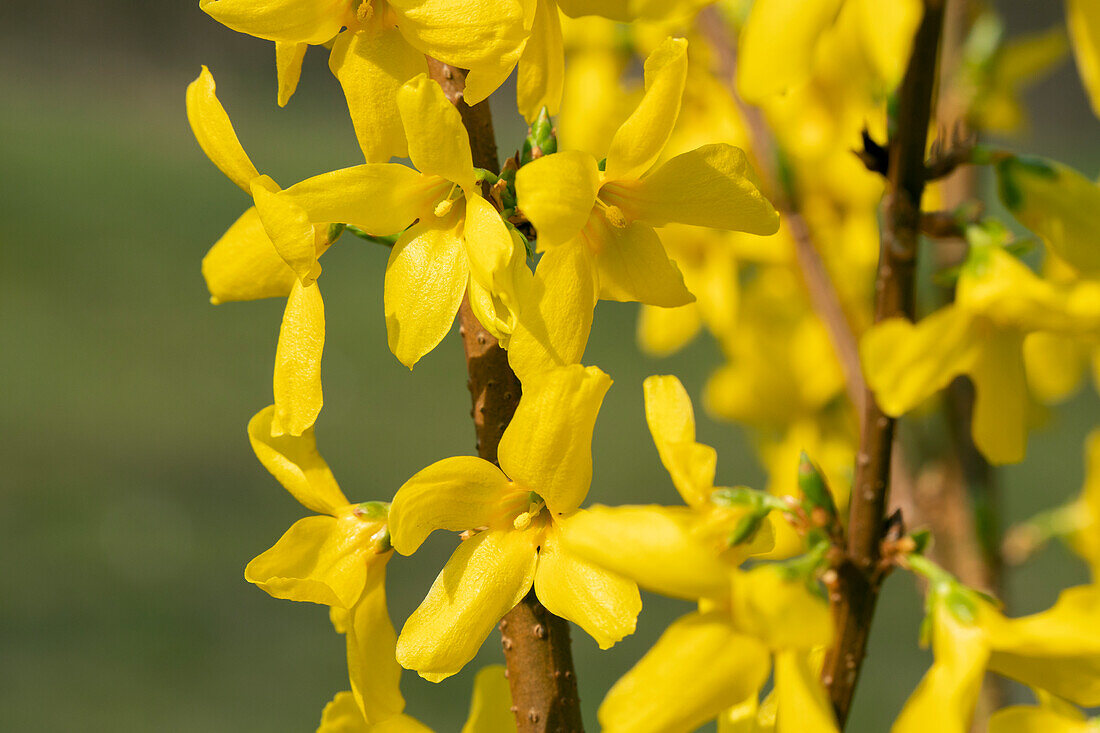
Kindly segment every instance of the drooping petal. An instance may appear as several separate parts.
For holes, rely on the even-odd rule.
[[[975,392],[972,432],[976,446],[992,464],[1018,463],[1024,459],[1027,441],[1026,411],[1027,407],[1027,385],[1023,359],[1023,335],[1014,331],[993,330],[982,342],[979,356],[971,371]]]
[[[397,29],[379,24],[371,24],[358,32],[342,32],[333,46],[329,59],[329,68],[339,81],[344,92],[358,142],[367,163],[383,163],[394,157],[405,157],[408,151],[404,128],[394,99],[403,84],[426,70],[425,57],[407,44]]]
[[[187,87],[186,98],[187,115],[192,130],[200,146],[209,159],[231,180],[249,194],[249,182],[259,174],[241,145],[227,114],[216,95],[215,82],[207,67],[203,66],[200,75]]]
[[[388,718],[370,726],[368,733],[435,733],[432,729],[410,716],[402,713],[398,715]]]
[[[862,45],[877,74],[889,89],[893,89],[900,82],[910,55],[914,36],[923,16],[924,7],[920,0],[897,0],[893,2],[883,3],[876,0],[857,0],[856,4]]]
[[[365,720],[370,723],[377,723],[402,712],[405,702],[400,691],[401,668],[395,659],[396,636],[387,608],[385,585],[385,568],[389,554],[368,563],[366,579],[361,598],[351,611],[351,623],[347,625],[346,635],[348,670],[353,694]]]
[[[587,248],[578,240],[545,253],[537,266],[527,298],[520,302],[520,315],[508,346],[508,362],[522,382],[532,375],[557,367],[580,362],[587,344],[598,294],[595,278],[595,265]]]
[[[634,301],[665,307],[682,306],[695,300],[684,284],[683,277],[675,263],[670,260],[654,229],[644,222],[634,222],[622,227],[611,224],[601,212],[590,219],[583,236],[590,242],[597,253],[595,257],[599,275],[600,298],[627,302]]]
[[[295,282],[287,302],[277,347],[273,382],[274,412],[271,431],[275,437],[289,433],[292,437],[300,435],[314,424],[323,404],[323,398],[320,371],[325,335],[324,307],[318,285],[303,286],[300,282]]]
[[[1100,117],[1100,7],[1089,0],[1066,0],[1066,21],[1072,42],[1078,70],[1091,102],[1094,113]]]
[[[315,733],[370,733],[366,723],[352,693],[348,691],[343,691],[336,694],[332,700],[326,704],[323,710],[320,725]]]
[[[297,437],[284,436],[274,437],[270,431],[276,407],[270,406],[260,411],[248,423],[248,434],[251,446],[261,463],[303,506],[317,513],[334,515],[349,503],[336,481],[329,467],[317,450],[314,429],[310,427]]]
[[[550,115],[556,115],[561,101],[564,82],[564,51],[561,26],[556,3],[552,0],[537,0],[534,20],[531,32],[520,58],[517,82],[517,101],[519,110],[529,124],[537,118],[542,108],[546,107]]]
[[[608,507],[597,505],[577,512],[559,521],[561,540],[571,552],[634,581],[647,590],[687,600],[725,597],[729,591],[729,565],[718,559],[718,554],[704,544],[692,531],[697,515],[687,508],[652,506],[630,506]]]
[[[276,598],[310,602],[350,609],[358,602],[366,582],[368,562],[376,558],[371,539],[381,526],[377,520],[359,516],[350,507],[338,516],[312,516],[296,521],[273,547],[252,560],[245,569],[245,578]]]
[[[200,9],[222,24],[236,31],[272,41],[281,41],[297,43],[321,44],[334,37],[349,18],[352,0],[199,0]]]
[[[469,138],[458,111],[447,99],[439,85],[425,74],[420,74],[402,85],[397,94],[397,104],[406,134],[409,156],[413,164],[421,173],[439,176],[458,185],[466,192],[474,188],[474,173]]]
[[[1075,715],[1046,707],[1015,705],[998,710],[989,718],[989,733],[1089,733],[1096,730],[1096,726],[1079,713]]]
[[[517,730],[515,715],[511,712],[512,702],[509,684],[506,674],[506,668],[502,665],[490,665],[481,669],[475,677],[474,686],[469,715],[461,733],[513,733]]]
[[[469,271],[465,249],[460,230],[461,219],[456,211],[444,219],[433,218],[418,223],[402,233],[391,251],[385,274],[384,295],[387,332],[390,349],[399,360],[411,369],[420,358],[434,349],[451,328],[466,288]]]
[[[649,376],[643,383],[644,400],[647,423],[662,462],[672,478],[674,484],[686,503],[693,506],[705,504],[714,486],[717,456],[713,448],[696,442],[694,413],[690,398],[679,379],[674,376]]]
[[[924,318],[916,326],[904,319],[890,319],[876,324],[863,336],[860,349],[865,376],[879,406],[889,415],[899,416],[948,385],[954,377],[970,370],[978,358],[980,345],[972,326],[972,320],[967,312],[954,306],[947,306]]]
[[[309,44],[301,43],[277,41],[275,44],[276,48],[276,61],[278,85],[277,102],[280,107],[284,107],[295,92],[300,79],[302,64]]]
[[[622,678],[614,685],[599,708],[598,717],[604,733],[689,733],[718,715],[720,711],[758,693],[768,676],[769,658],[766,648],[756,639],[737,633],[722,614],[693,612],[671,624],[651,650]]]
[[[803,83],[810,74],[817,44],[822,34],[835,20],[843,0],[757,0],[753,5],[740,37],[737,70],[738,89],[745,100],[754,103]]]
[[[667,308],[645,305],[641,305],[637,327],[637,341],[640,349],[646,354],[657,357],[671,356],[692,342],[702,329],[702,320],[698,304],[689,304],[675,308]]]
[[[278,254],[295,273],[303,285],[310,285],[319,275],[314,229],[306,211],[289,199],[279,196],[278,186],[267,176],[258,176],[252,180],[250,187],[260,219]]]
[[[498,467],[487,461],[474,456],[458,456],[439,461],[415,474],[396,492],[389,513],[389,525],[393,547],[404,556],[413,554],[433,530],[440,529],[459,532],[490,525],[501,511],[508,487],[508,480]]]
[[[640,594],[636,583],[577,556],[563,546],[556,530],[551,529],[542,542],[534,582],[535,594],[547,610],[578,625],[595,640],[601,649],[607,649],[635,630],[637,616],[641,609]]]
[[[476,653],[497,622],[525,596],[532,586],[537,559],[538,530],[521,531],[510,529],[481,532],[460,545],[436,579],[424,600],[405,623],[397,643],[397,659],[405,668],[414,670],[427,680],[437,682],[458,672]]]
[[[523,384],[523,393],[518,407],[500,442],[498,450],[499,464],[506,475],[522,488],[537,492],[554,514],[567,514],[579,506],[589,489],[592,473],[591,442],[595,421],[605,395],[612,381],[600,368],[569,365],[531,376]]]
[[[775,693],[777,697],[777,733],[838,733],[839,729],[837,725],[831,702],[818,674],[811,664],[807,651],[781,650],[775,654]]]
[[[640,180],[607,183],[601,191],[601,196],[607,203],[618,205],[628,219],[644,221],[654,226],[678,223],[747,232],[759,235],[772,235],[779,229],[779,215],[759,189],[755,174],[742,150],[727,144],[709,144],[674,157]]]
[[[542,250],[560,245],[576,237],[591,216],[599,186],[599,173],[596,160],[589,154],[577,151],[568,151],[540,157],[517,170],[515,186],[519,206],[538,231],[538,248]]]
[[[890,733],[966,733],[969,729],[989,653],[988,641],[985,632],[976,625],[967,624],[954,617],[952,612],[940,604],[933,612],[933,652],[935,661],[906,703]]]
[[[205,255],[202,262],[202,271],[213,304],[283,296],[288,296],[297,277],[276,251],[263,226],[255,207],[250,207],[222,236]]]
[[[833,624],[828,605],[824,598],[812,592],[803,579],[788,577],[779,566],[762,564],[746,572],[736,572],[732,586],[732,613],[734,624],[742,631],[760,639],[772,649],[796,649],[805,650],[829,645],[832,641]]]
[[[687,72],[687,41],[681,38],[668,38],[657,47],[645,61],[644,72],[646,93],[636,109],[614,135],[607,155],[604,178],[608,181],[637,178],[646,172],[658,158],[674,127],[679,113]]]
[[[432,204],[446,193],[451,184],[438,177],[421,175],[411,168],[399,164],[371,163],[329,172],[307,179],[283,191],[280,195],[305,210],[313,224],[339,222],[354,225],[372,235],[391,235],[406,229],[413,221],[430,215]]]
[[[512,286],[509,268],[516,247],[513,238],[497,210],[482,196],[475,194],[466,197],[465,218],[463,229],[463,238],[471,275],[484,286],[495,292],[501,292]],[[507,292],[507,298],[515,303],[515,292]]]

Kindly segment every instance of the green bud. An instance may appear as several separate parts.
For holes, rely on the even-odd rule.
[[[557,141],[555,131],[547,108],[543,107],[535,121],[530,125],[521,156],[521,164],[529,163],[537,157],[552,154],[557,151]]]
[[[374,501],[369,501],[358,504],[356,514],[362,517],[365,517],[372,520],[387,519],[390,504],[386,502]]]
[[[798,471],[798,484],[799,488],[811,507],[819,507],[825,510],[831,518],[837,516],[837,510],[833,498],[822,473],[813,463],[804,451],[800,455],[800,461]]]
[[[910,537],[913,541],[915,545],[914,553],[923,555],[931,544],[932,535],[929,529],[922,529],[911,533]]]
[[[727,541],[728,546],[732,547],[750,540],[759,529],[769,510],[756,509],[748,513],[740,519],[728,536]]]

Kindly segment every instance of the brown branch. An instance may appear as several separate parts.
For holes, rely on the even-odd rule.
[[[837,584],[832,598],[837,631],[834,646],[827,656],[822,673],[840,723],[846,721],[865,653],[881,581],[879,563],[887,502],[895,422],[881,411],[871,393],[867,391],[849,513],[847,557],[837,569]],[[920,205],[925,183],[925,152],[934,91],[945,0],[926,0],[924,15],[914,40],[913,49],[898,95],[897,132],[889,144],[889,166],[883,210],[883,227],[876,287],[875,322],[899,315],[914,320],[915,269],[920,220]]]
[[[499,622],[518,733],[583,733],[576,678],[572,658],[568,623],[548,612],[532,592]],[[483,458],[497,464],[497,450],[502,434],[513,416],[521,395],[521,384],[508,364],[506,353],[475,317],[465,300],[459,312],[460,330],[464,345],[478,453]],[[490,110],[487,100],[471,107],[462,98],[465,76],[463,71],[428,58],[430,73],[458,109],[470,138],[474,165],[493,171],[500,170]]]

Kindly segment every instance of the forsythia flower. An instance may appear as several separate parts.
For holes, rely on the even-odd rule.
[[[1100,430],[1094,430],[1088,437],[1086,444],[1086,472],[1084,486],[1078,499],[1064,509],[1069,512],[1074,529],[1067,538],[1071,547],[1089,563],[1094,583],[1100,583]]]
[[[769,673],[769,654],[775,657],[776,732],[782,733],[836,733],[837,728],[827,695],[810,661],[811,650],[830,644],[833,626],[827,603],[807,587],[806,580],[774,565],[761,565],[747,572],[734,571],[726,597],[700,603],[700,609],[676,620],[643,658],[613,687],[599,708],[599,719],[604,733],[688,733],[730,707],[757,697]]]
[[[931,629],[934,663],[905,705],[891,733],[914,733],[932,730],[948,733],[964,733],[968,729],[986,669],[1084,706],[1100,705],[1100,592],[1096,587],[1083,586],[1064,590],[1053,607],[1044,612],[1016,619],[1006,619],[987,601],[965,588],[932,591]]]
[[[729,595],[728,573],[751,555],[767,552],[773,547],[772,523],[765,517],[748,542],[729,542],[730,536],[748,516],[746,507],[725,507],[712,501],[717,458],[714,448],[695,441],[695,422],[691,401],[679,380],[672,376],[651,376],[644,381],[646,419],[661,460],[687,507],[639,506],[591,507],[561,521],[565,545],[587,559],[631,579],[644,588],[666,595],[692,600]]]
[[[405,704],[399,689],[400,669],[394,655],[396,636],[387,611],[385,589],[385,567],[392,553],[387,532],[385,503],[350,504],[317,449],[312,427],[296,437],[272,437],[271,428],[275,407],[267,407],[251,419],[248,428],[250,442],[259,460],[304,507],[319,514],[296,521],[274,546],[252,560],[245,569],[245,578],[276,598],[330,605],[346,638],[348,666],[353,698],[363,719],[375,724],[400,713]]]
[[[1045,694],[1041,699],[1043,704],[1035,706],[1016,705],[998,710],[991,716],[988,727],[989,733],[1097,733],[1100,729],[1100,718],[1087,718],[1080,710],[1069,704]]]
[[[320,366],[325,336],[324,306],[316,281],[321,269],[317,259],[330,245],[328,225],[314,227],[299,208],[288,205],[276,195],[281,189],[269,176],[260,175],[242,147],[226,113],[216,95],[215,81],[205,65],[197,79],[188,86],[186,98],[189,122],[200,145],[212,162],[254,199],[255,206],[247,210],[204,258],[203,271],[214,302],[251,299],[285,294],[289,296],[279,336],[273,382],[275,412],[272,425],[273,435],[300,435],[314,423],[323,403]]]
[[[1025,419],[1027,397],[1022,348],[1027,333],[1041,331],[1075,335],[1095,333],[1100,329],[1100,290],[1089,282],[1071,289],[1060,289],[1042,280],[994,242],[971,247],[971,254],[959,277],[955,303],[940,309],[915,325],[903,318],[890,319],[877,324],[863,336],[861,352],[866,378],[880,407],[889,415],[900,416],[947,385],[957,374],[968,374],[975,384],[976,394],[972,428],[975,444],[992,463],[1016,463],[1024,458],[1027,434]]]
[[[539,600],[551,613],[575,622],[606,649],[633,631],[641,604],[637,585],[578,557],[562,545],[560,523],[581,505],[591,482],[591,437],[596,417],[611,380],[599,368],[575,365],[545,372],[528,381],[518,407],[498,446],[500,468],[482,459],[465,456],[442,460],[413,476],[395,495],[390,512],[390,531],[396,551],[411,555],[435,529],[472,533],[454,553],[425,598],[403,627],[397,646],[397,661],[433,682],[457,673],[475,654],[496,623],[533,589]]]
[[[514,266],[517,243],[492,205],[480,193],[468,138],[457,109],[447,100],[438,84],[421,74],[401,87],[396,102],[408,134],[410,158],[416,169],[396,164],[366,164],[318,175],[289,188],[278,195],[288,206],[302,210],[313,224],[346,223],[376,236],[401,233],[390,254],[385,276],[384,299],[389,346],[397,358],[410,368],[441,341],[451,327],[467,287],[480,288],[513,305],[520,286],[515,281],[527,268]]]
[[[460,733],[508,733],[516,731],[515,717],[511,711],[511,696],[505,670],[502,665],[491,665],[480,670],[476,676],[469,715]],[[325,707],[317,733],[432,733],[431,729],[408,715],[400,714],[377,724],[368,724],[349,692],[340,692]]]
[[[1066,0],[1066,9],[1067,23],[1079,72],[1091,102],[1094,113],[1100,117],[1100,6],[1091,0]]]
[[[668,307],[682,305],[692,300],[674,263],[670,261],[653,227],[676,222],[770,235],[778,229],[778,215],[757,188],[743,151],[725,144],[709,145],[673,158],[647,174],[660,155],[677,119],[687,68],[686,41],[669,38],[650,55],[645,64],[646,93],[636,110],[614,135],[603,171],[591,154],[573,151],[544,156],[519,169],[515,181],[519,205],[538,231],[538,247],[546,251],[537,269],[530,299],[521,306],[520,322],[509,345],[509,361],[520,378],[553,366],[579,362],[591,327],[593,309],[598,298],[641,302]]]
[[[200,8],[223,24],[235,30],[276,42],[280,105],[286,103],[296,86],[307,45],[331,44],[329,66],[343,87],[356,134],[367,162],[384,162],[395,156],[406,156],[406,135],[392,100],[403,83],[428,70],[424,54],[469,71],[465,97],[471,105],[483,100],[496,89],[519,58],[530,30],[534,0],[351,0],[200,0]]]

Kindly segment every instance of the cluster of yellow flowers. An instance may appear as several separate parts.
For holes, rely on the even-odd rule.
[[[231,29],[275,42],[279,106],[294,94],[308,46],[323,46],[342,89],[365,162],[282,187],[255,167],[240,143],[206,67],[187,90],[187,115],[202,150],[253,203],[206,255],[202,268],[213,303],[287,297],[274,368],[273,404],[252,417],[247,432],[260,463],[313,515],[300,520],[246,568],[245,577],[275,597],[324,604],[346,641],[350,688],[326,706],[319,731],[428,731],[402,710],[401,667],[436,682],[456,673],[472,660],[496,623],[532,590],[547,610],[578,625],[606,649],[634,631],[641,604],[639,589],[697,602],[609,692],[598,712],[603,730],[625,733],[690,731],[716,718],[721,732],[840,730],[819,667],[836,634],[822,583],[850,493],[859,426],[834,337],[807,291],[797,239],[811,237],[847,325],[858,337],[862,377],[885,413],[898,417],[919,407],[961,374],[974,383],[973,442],[991,464],[1023,460],[1033,399],[1054,403],[1074,393],[1089,362],[1100,384],[1100,187],[1062,164],[978,148],[968,162],[991,165],[1007,212],[1045,243],[1046,265],[1039,275],[1017,258],[1008,230],[996,221],[959,219],[969,254],[953,271],[955,299],[915,323],[899,318],[872,323],[883,179],[850,152],[890,134],[889,102],[904,73],[925,8],[923,0],[756,0],[707,9],[706,23],[740,42],[723,49],[698,18],[707,0],[200,0],[200,9]],[[389,348],[410,369],[448,334],[463,301],[504,350],[523,395],[499,445],[497,464],[470,455],[444,459],[416,473],[386,502],[349,503],[317,449],[313,427],[322,407],[321,360],[326,333],[319,258],[346,232],[392,245],[382,287]],[[1040,704],[999,710],[989,724],[996,733],[1094,730],[1075,706],[1100,706],[1100,585],[1068,589],[1050,610],[1016,620],[927,560],[913,540],[895,561],[929,580],[929,627],[935,662],[897,720],[894,731],[967,731],[986,669],[1034,687]],[[716,451],[697,441],[692,403],[677,377],[655,375],[644,382],[645,414],[659,455],[686,506],[583,506],[591,484],[593,428],[611,378],[582,361],[599,299],[641,303],[638,345],[653,355],[673,354],[706,328],[726,357],[704,390],[708,412],[748,428],[770,479],[766,491],[715,486]],[[1015,96],[1021,85],[1058,59],[1066,44],[1061,30],[1004,46],[995,21],[975,21],[956,81],[970,124],[999,130],[1023,123]],[[496,172],[477,168],[460,112],[428,72],[434,62],[466,70],[464,100],[471,106],[489,97],[516,68],[517,110],[532,127],[531,150]],[[437,528],[461,534],[460,544],[398,636],[387,612],[384,577],[393,552],[410,556]],[[1100,440],[1090,439],[1092,471],[1084,496],[1058,512],[1058,525],[1096,570],[1100,564]],[[1067,0],[1069,30],[1083,79],[1100,113],[1100,2]],[[504,670],[494,666],[478,674],[467,732],[516,730]],[[644,57],[641,85],[629,68]]]

